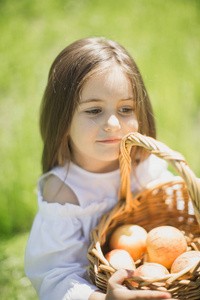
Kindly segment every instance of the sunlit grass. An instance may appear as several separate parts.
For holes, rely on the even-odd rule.
[[[0,295],[1,299],[18,300],[37,300],[38,298],[35,291],[27,277],[25,276],[23,264],[24,264],[24,254],[26,243],[28,236],[27,234],[22,234],[16,236],[9,239],[4,240],[0,242],[0,263],[1,267],[0,278]]]

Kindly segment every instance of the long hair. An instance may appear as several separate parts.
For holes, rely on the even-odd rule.
[[[136,114],[139,126],[138,132],[149,136],[156,137],[155,123],[151,104],[139,70],[133,59],[129,54],[122,46],[115,42],[104,38],[88,38],[79,40],[66,47],[55,59],[50,69],[46,88],[42,100],[40,114],[40,129],[43,142],[42,168],[44,173],[48,171],[57,165],[63,165],[66,161],[66,159],[70,160],[70,155],[69,132],[72,119],[80,98],[80,94],[85,82],[96,72],[109,66],[113,61],[119,65],[130,80],[133,89],[134,99],[136,102]]]

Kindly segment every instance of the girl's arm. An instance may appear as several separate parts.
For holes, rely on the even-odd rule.
[[[175,177],[174,176],[168,169],[168,165],[166,161],[160,158],[159,158],[155,155],[151,154],[148,158],[140,163],[136,168],[136,173],[133,172],[132,181],[132,185],[134,186],[136,180],[137,184],[139,184],[137,188],[136,189],[142,190],[142,189],[150,187],[150,186],[171,180]]]
[[[83,210],[78,204],[69,189],[65,188],[67,186],[60,181],[60,182],[52,176],[45,189],[39,190],[38,195],[39,210],[33,223],[26,249],[25,260],[25,271],[33,285],[38,295],[40,300],[59,300],[64,299],[77,300],[88,299],[91,293],[97,289],[94,285],[90,284],[88,274],[84,266],[88,265],[88,260],[86,255],[88,247],[88,243],[83,234],[82,222],[86,219],[84,213],[87,213],[87,210]],[[42,192],[45,193],[45,202]],[[47,191],[51,192],[48,195]],[[94,214],[94,211],[90,212]]]

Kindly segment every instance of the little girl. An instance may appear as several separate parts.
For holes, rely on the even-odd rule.
[[[123,136],[131,132],[139,132],[148,136],[156,137],[156,132],[153,114],[149,98],[140,73],[135,63],[125,49],[116,42],[99,38],[89,38],[77,41],[65,48],[57,57],[53,63],[50,72],[41,107],[40,126],[44,145],[42,158],[43,174],[39,180],[38,203],[39,209],[34,221],[26,249],[25,262],[25,270],[41,300],[55,300],[68,299],[72,300],[125,299],[166,299],[171,297],[169,293],[153,291],[135,291],[129,290],[122,285],[124,279],[131,276],[131,272],[127,270],[119,270],[109,279],[107,294],[103,294],[97,287],[90,283],[86,268],[88,264],[87,252],[90,242],[89,236],[91,231],[98,223],[102,215],[116,206],[120,184],[119,155],[119,145]],[[139,190],[152,181],[169,179],[172,175],[167,169],[166,162],[152,155],[144,155],[143,151],[136,148],[132,154],[133,171],[131,181],[132,192]]]

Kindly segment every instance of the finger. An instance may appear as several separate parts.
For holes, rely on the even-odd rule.
[[[117,271],[111,276],[111,278],[109,280],[110,284],[121,284],[125,281],[124,280],[132,276],[133,272],[134,271],[129,270],[121,269]]]
[[[172,299],[171,296],[171,294],[167,292],[156,291],[148,290],[134,290],[133,292],[132,290],[134,298],[132,299],[136,299],[140,300],[139,299],[143,300],[144,298],[145,300],[152,299],[150,300],[155,299]]]

